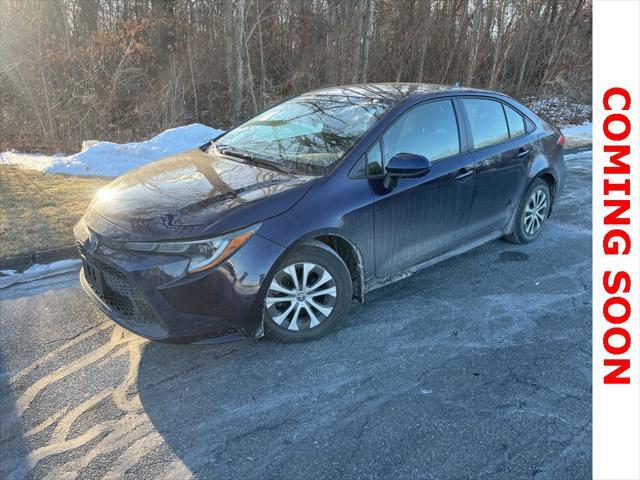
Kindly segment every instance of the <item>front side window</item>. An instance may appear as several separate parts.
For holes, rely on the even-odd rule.
[[[503,142],[509,139],[509,133],[504,111],[501,103],[493,100],[473,98],[463,98],[462,102],[468,117],[472,137],[473,149],[481,148]]]
[[[324,175],[330,172],[343,156],[390,107],[390,103],[383,99],[344,95],[304,95],[282,103],[262,113],[232,130],[219,139],[215,145],[217,149],[232,155],[234,151],[268,161],[300,174]]]
[[[367,175],[372,176],[377,176],[383,174],[383,168],[382,155],[380,142],[378,141],[370,149],[367,154]]]
[[[399,153],[411,153],[425,156],[429,161],[434,161],[460,153],[460,146],[458,129],[455,112],[451,100],[443,100],[439,101],[432,101],[418,106],[405,113],[383,136],[383,157],[385,166],[393,156]]]

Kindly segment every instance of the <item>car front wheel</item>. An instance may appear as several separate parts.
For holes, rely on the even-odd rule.
[[[296,342],[316,339],[325,333],[347,313],[352,297],[352,285],[350,273],[343,260],[328,246],[318,241],[313,241],[298,247],[281,262],[271,280],[264,304],[264,323],[265,335],[272,339],[285,342]]]

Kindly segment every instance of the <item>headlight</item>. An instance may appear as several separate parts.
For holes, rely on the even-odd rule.
[[[177,242],[128,242],[124,244],[124,248],[132,251],[174,254],[188,257],[190,261],[187,271],[192,273],[211,268],[222,262],[236,251],[254,235],[261,224],[257,224],[244,229],[235,231],[219,237],[201,240]]]

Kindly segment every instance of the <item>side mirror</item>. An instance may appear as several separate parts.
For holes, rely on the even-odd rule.
[[[406,178],[419,177],[424,175],[430,171],[432,166],[429,160],[423,156],[409,153],[399,153],[392,157],[386,167],[386,172],[388,176],[398,178]]]
[[[398,178],[413,178],[422,176],[428,173],[431,169],[431,162],[425,157],[420,155],[408,153],[398,153],[392,157],[386,167],[386,173],[383,179],[383,187],[389,191],[396,187]]]

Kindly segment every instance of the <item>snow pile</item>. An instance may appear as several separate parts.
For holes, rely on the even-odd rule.
[[[116,177],[132,169],[160,159],[196,148],[220,135],[223,131],[200,124],[193,124],[186,126],[167,130],[147,141],[123,144],[89,141],[83,143],[83,150],[79,153],[68,156],[60,154],[53,155],[31,154],[14,151],[0,152],[0,165],[13,165],[49,173],[60,173],[70,175]],[[570,149],[589,145],[592,141],[592,123],[585,123],[581,125],[559,125],[566,138],[565,148]]]
[[[564,126],[560,125],[559,127],[566,139],[565,145],[565,149],[569,149],[592,145],[592,123],[588,122],[581,125],[568,125]]]
[[[37,154],[29,154],[12,151],[0,153],[0,165],[14,165],[42,171],[49,173],[58,173],[83,176],[98,176],[113,177],[118,176],[132,169],[168,156],[194,149],[220,135],[223,131],[197,123],[167,130],[147,141],[122,144],[107,142],[84,142],[82,152],[68,156],[59,154],[50,156]]]
[[[77,270],[81,267],[81,261],[78,259],[66,259],[47,264],[34,264],[22,273],[18,273],[14,270],[4,270],[0,271],[3,275],[0,278],[0,289],[6,288],[14,284],[23,283]]]

